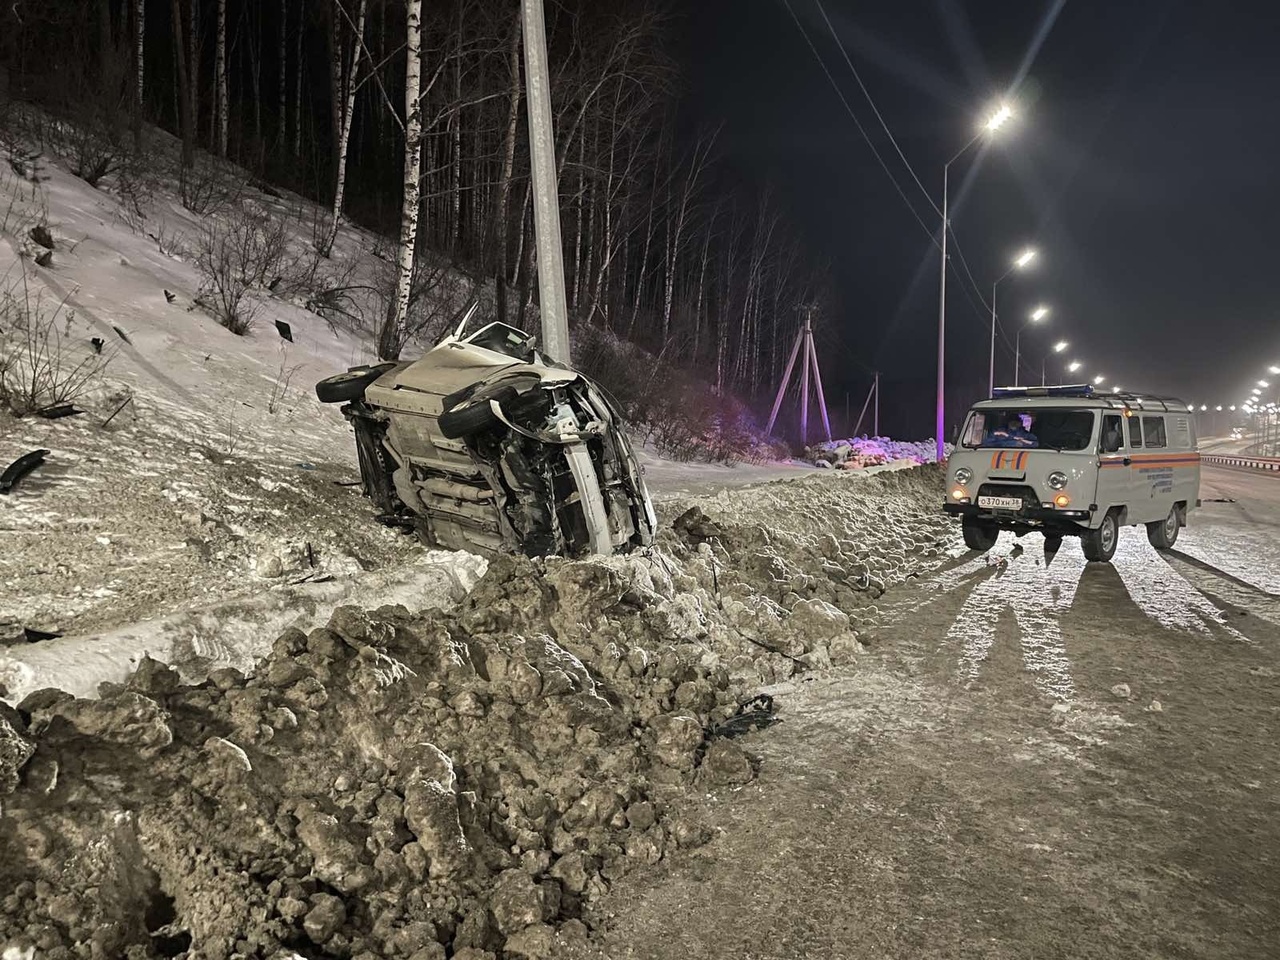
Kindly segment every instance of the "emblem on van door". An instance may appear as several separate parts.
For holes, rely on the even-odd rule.
[[[1017,452],[1013,451],[1000,451],[992,455],[991,469],[996,470],[1004,469],[1015,470],[1023,470],[1027,455],[1026,451]]]

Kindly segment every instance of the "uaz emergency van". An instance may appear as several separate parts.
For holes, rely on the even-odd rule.
[[[1087,560],[1106,562],[1114,555],[1120,526],[1144,524],[1151,543],[1159,550],[1171,549],[1190,510],[1199,506],[1200,461],[1192,412],[1186,403],[1175,399],[1133,394],[1098,394],[1086,386],[998,388],[992,398],[972,406],[954,452],[948,461],[945,512],[961,517],[965,543],[971,550],[986,551],[995,544],[1000,529],[1019,534],[1040,530],[1049,541],[1060,541],[1064,535],[1080,535]]]

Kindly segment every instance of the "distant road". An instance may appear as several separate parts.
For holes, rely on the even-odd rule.
[[[1263,522],[1280,527],[1280,475],[1270,474],[1249,469],[1204,465],[1202,469],[1201,497],[1206,500],[1219,498],[1247,502],[1260,508],[1259,515],[1268,517]]]
[[[1242,453],[1249,447],[1253,445],[1254,441],[1248,438],[1235,439],[1228,437],[1209,437],[1200,439],[1199,444],[1200,452],[1223,455]]]

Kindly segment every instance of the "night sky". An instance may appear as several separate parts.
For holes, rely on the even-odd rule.
[[[974,149],[951,167],[952,226],[984,299],[1019,248],[1031,242],[1041,253],[1033,269],[1002,282],[997,303],[1007,341],[997,346],[997,383],[1012,382],[1013,331],[1039,302],[1052,308],[1048,324],[1025,331],[1022,347],[1036,369],[1054,341],[1065,338],[1086,372],[1131,390],[1171,394],[1209,405],[1238,403],[1280,357],[1277,220],[1280,204],[1280,18],[1247,4],[1159,0],[1002,2],[821,0],[830,19],[908,160],[940,207],[943,163],[969,139],[991,107],[1026,72],[1013,92],[1020,116],[987,149]],[[709,123],[724,119],[724,160],[749,183],[772,184],[816,257],[829,258],[842,300],[819,340],[832,406],[861,405],[872,368],[884,372],[884,429],[915,436],[931,436],[938,293],[938,253],[863,141],[781,0],[700,0],[683,21],[689,108]],[[989,317],[953,271],[948,278],[948,423],[986,388]],[[788,0],[928,229],[940,222],[883,135],[813,0]]]

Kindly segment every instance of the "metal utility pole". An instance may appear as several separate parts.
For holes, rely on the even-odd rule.
[[[954,161],[954,157],[944,167],[944,187],[942,215],[941,257],[938,338],[936,415],[935,441],[936,445],[936,460],[939,464],[945,461],[945,344],[946,302],[947,244],[949,228],[948,211],[948,183],[950,162]]]
[[[565,364],[570,362],[567,297],[565,287],[555,146],[543,0],[521,0],[522,6],[526,83],[526,98],[530,146],[539,297],[543,349],[550,358]]]
[[[832,439],[830,424],[811,326],[812,307],[804,306],[805,320],[794,344],[774,402],[766,429],[766,435],[771,434],[779,412],[797,360],[803,347],[801,383],[801,443],[807,443],[807,431],[811,372],[827,441]]]
[[[880,437],[879,424],[880,390],[880,374],[876,371],[874,382],[875,397],[874,404],[873,434]]]

